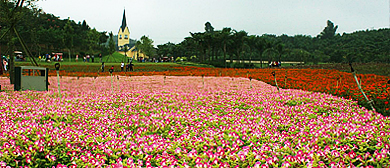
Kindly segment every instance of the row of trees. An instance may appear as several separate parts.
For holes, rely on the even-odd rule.
[[[95,28],[91,28],[85,21],[76,23],[75,21],[69,19],[60,19],[52,14],[45,13],[40,9],[33,5],[34,0],[30,0],[26,1],[25,5],[18,10],[14,10],[17,1],[5,0],[0,0],[0,24],[2,28],[0,30],[0,35],[5,34],[8,29],[14,24],[21,37],[22,37],[28,47],[34,55],[42,55],[46,53],[57,52],[72,52],[72,54],[91,54],[103,51],[108,52],[105,44],[108,38],[107,32],[98,32]],[[8,33],[5,37],[0,40],[2,50],[0,54],[8,54],[14,50],[20,50],[21,47],[18,41],[12,33]]]
[[[205,25],[205,32],[190,33],[191,37],[187,37],[179,44],[168,43],[158,46],[157,54],[161,56],[186,57],[194,61],[216,65],[216,66],[227,67],[226,60],[247,60],[251,61],[255,60],[266,61],[292,61],[311,62],[315,63],[322,62],[390,62],[390,29],[370,30],[354,32],[355,33],[341,35],[336,33],[338,26],[336,26],[330,20],[322,32],[316,37],[301,35],[290,36],[284,35],[279,36],[266,34],[262,35],[250,35],[244,30],[238,31],[231,28],[225,28],[216,31],[208,21]],[[244,64],[235,64],[238,66],[244,66]]]
[[[153,48],[153,40],[144,35],[136,44],[137,48],[145,54],[151,57],[186,57],[192,61],[212,64],[222,67],[227,67],[226,60],[240,60],[283,61],[324,62],[390,62],[389,58],[390,52],[390,29],[369,30],[356,32],[348,34],[336,34],[337,28],[331,21],[328,21],[326,26],[322,32],[316,37],[301,35],[290,36],[284,35],[279,36],[267,34],[261,35],[250,35],[245,30],[238,31],[228,27],[221,30],[214,30],[213,26],[208,21],[205,25],[205,32],[193,32],[179,44],[167,43]],[[68,18],[63,20],[51,14],[45,13],[31,4],[34,0],[24,0],[30,4],[14,12],[15,4],[23,0],[0,0],[0,24],[2,27],[0,30],[0,35],[4,35],[7,30],[14,25],[21,36],[34,55],[40,55],[51,52],[70,52],[73,54],[93,54],[101,51],[104,55],[112,53],[116,50],[115,44],[112,37],[107,43],[107,32],[99,32],[95,29],[89,27],[86,21],[76,23]],[[1,54],[9,54],[13,51],[22,48],[17,38],[11,33],[9,33],[0,39],[0,50]]]

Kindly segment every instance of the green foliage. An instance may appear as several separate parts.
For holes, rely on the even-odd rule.
[[[111,31],[109,34],[109,47],[108,45],[109,54],[112,55],[116,50],[115,42],[114,41],[113,34]]]
[[[333,23],[333,21],[332,23],[329,19],[327,22],[327,26],[324,29],[320,34],[319,37],[322,39],[329,39],[335,36],[336,35],[336,31],[338,27],[337,24],[335,27]]]
[[[214,28],[211,24],[210,22],[206,22],[205,25],[205,29],[206,33],[213,33],[214,32]]]
[[[154,47],[153,46],[153,40],[149,38],[150,37],[144,35],[144,36],[141,37],[140,41],[137,41],[136,44],[136,48],[140,50],[140,52],[141,52],[150,57],[155,57],[156,53],[156,51]]]
[[[269,34],[259,35],[249,35],[244,31],[237,31],[231,28],[224,28],[221,30],[213,30],[210,22],[205,23],[205,32],[200,32],[190,33],[190,36],[185,38],[181,43],[177,44],[169,43],[158,46],[158,56],[188,57],[197,55],[197,59],[193,61],[215,65],[219,67],[229,67],[225,60],[231,60],[264,61],[292,61],[319,64],[321,62],[331,62],[335,63],[350,62],[383,62],[390,63],[389,50],[390,52],[390,38],[390,29],[386,29],[359,31],[350,34],[344,33],[341,35],[336,33],[338,26],[329,21],[322,32],[316,37],[305,35],[288,36],[284,34],[280,36]],[[244,68],[252,66],[240,66],[234,66]],[[259,67],[263,67],[261,63]]]
[[[121,63],[123,61],[124,55],[117,52],[115,52],[110,55],[106,55],[102,57],[102,59],[104,62],[111,63]]]
[[[187,57],[177,57],[175,61],[176,62],[183,62],[187,61]]]
[[[85,53],[92,54],[104,50],[101,44],[106,42],[107,39],[106,32],[99,32],[95,29],[91,29],[85,21],[77,23],[69,18],[62,20],[52,14],[46,13],[40,9],[36,8],[33,2],[38,0],[25,0],[23,7],[12,15],[12,11],[16,3],[13,1],[0,1],[0,24],[2,28],[0,31],[0,36],[4,34],[11,26],[13,24],[15,24],[18,31],[25,42],[30,48],[33,55],[42,55],[46,53],[67,51],[72,49],[74,54]],[[9,41],[11,37],[7,37],[0,40],[2,47],[6,50],[8,46],[4,46]],[[12,45],[14,45],[16,49],[20,50],[21,46],[18,42]]]

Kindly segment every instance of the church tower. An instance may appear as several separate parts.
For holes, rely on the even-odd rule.
[[[118,46],[119,50],[123,50],[123,48],[125,45],[129,45],[130,33],[129,28],[127,26],[126,19],[125,10],[124,10],[122,22],[122,24],[119,29],[118,36]]]

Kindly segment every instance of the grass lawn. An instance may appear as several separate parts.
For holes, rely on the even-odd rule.
[[[61,66],[61,70],[63,70],[67,72],[96,72],[100,71],[101,67],[101,63],[99,62],[94,63],[88,62],[87,63],[83,62],[60,62]],[[173,67],[179,67],[186,66],[188,65],[184,65],[175,63],[136,63],[138,62],[134,63],[134,71],[173,71],[177,70],[177,69]],[[51,63],[43,62],[39,62],[39,66],[48,68],[51,70],[55,70],[54,65],[57,62],[49,62]],[[120,71],[120,63],[105,63],[105,67],[107,71],[111,66],[114,66],[114,70],[116,71]],[[27,62],[16,62],[15,66],[31,66],[31,63]]]

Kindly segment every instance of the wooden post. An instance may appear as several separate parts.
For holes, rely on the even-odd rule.
[[[61,91],[60,87],[60,83],[59,74],[60,65],[61,64],[57,63],[56,62],[55,67],[57,75],[58,89],[60,100],[62,99]]]
[[[250,83],[250,88],[252,88],[252,84],[251,83],[252,77],[249,77]]]
[[[111,91],[113,95],[113,84],[112,73],[110,73],[111,79]]]
[[[204,80],[204,75],[202,75],[202,77],[203,89],[205,87]]]
[[[375,109],[372,103],[372,100],[369,100],[368,98],[362,89],[357,77],[356,74],[355,70],[353,68],[351,63],[350,62],[351,71],[357,84],[359,89],[362,93],[364,97],[370,106],[373,111],[375,111]]]
[[[280,92],[280,90],[277,83],[275,71],[273,71],[272,74],[274,77],[274,79],[278,92]]]

